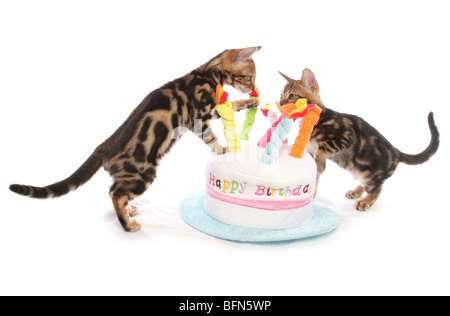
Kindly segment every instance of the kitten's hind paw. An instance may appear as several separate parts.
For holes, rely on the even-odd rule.
[[[380,194],[379,193],[375,195],[371,194],[368,194],[362,199],[358,201],[357,202],[355,205],[356,209],[360,211],[366,211],[372,206],[375,204]]]
[[[364,201],[360,200],[362,201],[358,201],[355,205],[355,208],[359,211],[367,211],[370,207],[372,205],[370,205]]]
[[[142,226],[138,221],[134,220],[131,221],[125,225],[123,225],[124,229],[128,232],[137,232],[141,230]]]
[[[363,187],[362,186],[358,186],[356,189],[348,191],[346,194],[346,198],[351,199],[357,199],[361,197],[363,195],[364,191]]]
[[[137,215],[138,213],[138,207],[134,205],[131,205],[127,207],[128,213],[130,217],[133,217]]]
[[[371,195],[369,195],[364,198],[356,202],[355,207],[358,211],[366,211],[375,203],[370,196]]]

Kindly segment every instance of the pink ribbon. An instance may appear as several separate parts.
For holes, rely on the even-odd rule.
[[[278,211],[289,210],[299,208],[306,206],[312,202],[313,196],[303,200],[279,201],[256,200],[244,199],[233,197],[228,196],[220,194],[211,189],[212,188],[207,187],[207,194],[211,197],[218,200],[229,203],[239,205],[260,209],[274,211]]]
[[[267,144],[270,142],[272,133],[276,130],[276,128],[284,117],[286,116],[282,115],[281,115],[273,124],[261,138],[257,144],[258,146],[262,148],[266,148]],[[288,144],[288,140],[286,139],[287,140],[283,141],[283,144]]]

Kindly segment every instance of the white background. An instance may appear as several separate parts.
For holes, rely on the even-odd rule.
[[[319,294],[374,295],[450,294],[450,211],[448,203],[448,122],[450,63],[448,1],[236,1],[29,1],[0,1],[0,138],[1,142],[0,169],[0,294],[4,294],[248,295],[314,295]],[[343,194],[357,184],[349,174],[330,162],[321,183],[318,199],[336,210],[343,219],[341,227],[329,235],[309,240],[277,244],[240,244],[215,239],[194,230],[185,224],[178,213],[179,204],[186,193],[203,184],[204,166],[209,154],[206,146],[192,135],[185,136],[164,160],[155,183],[137,203],[142,208],[138,220],[145,226],[138,234],[124,233],[116,219],[108,194],[111,178],[102,170],[79,191],[60,199],[39,201],[13,195],[7,188],[12,183],[47,185],[67,177],[119,126],[146,95],[166,82],[181,76],[228,48],[255,46],[264,46],[255,56],[258,72],[257,80],[263,102],[277,102],[284,83],[277,70],[298,79],[306,66],[314,71],[320,83],[324,104],[336,110],[359,115],[375,126],[400,150],[414,155],[427,147],[430,137],[426,117],[433,110],[441,133],[441,147],[437,155],[427,163],[419,166],[400,165],[395,175],[387,183],[378,203],[366,213],[357,212]],[[256,139],[269,125],[260,115],[252,137]],[[214,124],[217,134],[221,134],[220,124]]]

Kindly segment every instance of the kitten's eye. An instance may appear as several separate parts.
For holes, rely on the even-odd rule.
[[[253,76],[248,76],[247,79],[248,82],[251,82],[253,80]]]
[[[290,101],[291,100],[298,98],[298,95],[292,94],[289,96]]]

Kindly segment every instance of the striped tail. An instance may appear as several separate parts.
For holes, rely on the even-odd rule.
[[[75,190],[92,178],[92,177],[100,168],[103,164],[102,156],[95,151],[89,158],[75,173],[65,180],[45,187],[36,187],[24,185],[19,185],[15,184],[10,186],[10,190],[20,195],[41,199],[54,198],[62,196],[70,192]]]
[[[433,112],[430,112],[428,118],[428,122],[431,134],[431,140],[429,146],[421,153],[417,155],[412,155],[406,154],[400,151],[399,150],[400,158],[400,162],[411,165],[416,165],[421,164],[429,160],[437,151],[439,147],[440,141],[440,136],[439,132],[435,123]]]

